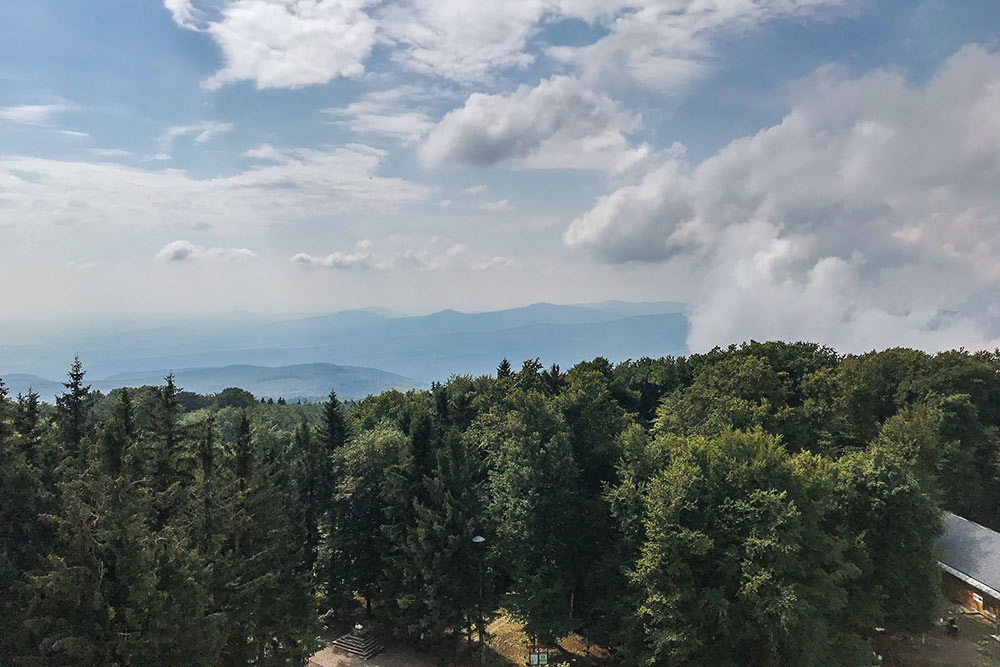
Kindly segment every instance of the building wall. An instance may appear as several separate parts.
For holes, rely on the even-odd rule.
[[[943,592],[948,599],[971,611],[976,611],[995,619],[1000,618],[1000,601],[978,590],[947,572],[942,572],[942,580]]]

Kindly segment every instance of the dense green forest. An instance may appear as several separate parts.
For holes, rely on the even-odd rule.
[[[0,665],[301,665],[328,625],[365,606],[377,627],[430,647],[478,635],[500,609],[524,622],[527,634],[545,644],[576,630],[629,665],[871,665],[868,639],[876,626],[918,630],[931,623],[939,593],[934,547],[943,507],[994,528],[1000,527],[997,428],[1000,424],[1000,354],[956,351],[930,355],[905,348],[849,357],[813,344],[753,343],[693,356],[610,363],[600,357],[564,371],[529,359],[517,371],[504,359],[494,377],[455,377],[426,391],[388,392],[345,406],[332,391],[326,404],[263,403],[238,388],[207,397],[183,392],[169,376],[163,385],[101,394],[89,391],[81,364],[74,364],[57,405],[42,404],[34,394],[0,398]]]

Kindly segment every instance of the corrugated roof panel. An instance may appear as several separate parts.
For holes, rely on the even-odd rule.
[[[1000,533],[994,531],[951,513],[944,513],[945,532],[938,540],[939,559],[943,564],[996,591],[1000,591]]]

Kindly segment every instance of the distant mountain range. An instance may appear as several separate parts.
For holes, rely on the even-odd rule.
[[[317,363],[278,367],[235,365],[218,368],[204,368],[173,371],[177,385],[185,390],[201,394],[217,393],[228,387],[239,387],[261,397],[314,400],[323,399],[333,387],[341,398],[358,398],[392,389],[423,388],[423,383],[400,375],[370,368]],[[91,388],[106,393],[121,387],[137,387],[162,384],[169,370],[123,373],[100,380],[86,379]],[[61,383],[30,374],[13,374],[4,378],[12,396],[34,390],[46,401],[51,401],[65,390]]]
[[[75,353],[79,354],[97,388],[105,383],[161,381],[166,369],[173,369],[184,387],[196,391],[215,391],[229,385],[240,386],[260,395],[273,395],[273,387],[286,386],[285,398],[315,396],[304,391],[328,381],[338,368],[336,390],[346,396],[360,396],[393,386],[408,388],[446,379],[453,374],[479,375],[493,372],[501,359],[507,357],[516,369],[523,360],[537,358],[545,365],[556,363],[564,367],[601,355],[615,361],[642,357],[684,354],[687,331],[686,305],[673,302],[639,303],[615,301],[580,305],[535,304],[521,308],[475,313],[445,310],[426,316],[399,316],[385,312],[354,310],[319,316],[269,319],[259,315],[220,316],[216,321],[186,322],[182,325],[130,330],[102,330],[91,327],[85,335],[55,334],[35,343],[13,346],[0,344],[0,376],[13,388],[22,374],[38,376],[33,382],[50,382],[58,392],[62,386],[44,378],[62,378]],[[39,384],[32,384],[43,396],[50,393]]]

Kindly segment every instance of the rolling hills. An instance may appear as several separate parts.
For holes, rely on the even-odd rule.
[[[423,316],[400,316],[384,312],[353,310],[318,316],[227,315],[149,328],[89,328],[84,335],[58,334],[27,344],[0,346],[0,374],[12,388],[31,384],[45,396],[61,389],[52,379],[63,377],[75,353],[80,356],[96,389],[122,382],[155,383],[172,368],[185,388],[197,391],[214,391],[234,384],[268,397],[280,388],[286,398],[313,396],[315,388],[335,377],[339,394],[357,396],[391,387],[407,388],[445,379],[453,374],[491,374],[501,358],[507,357],[517,369],[522,360],[538,358],[545,365],[556,363],[564,367],[601,355],[615,361],[642,357],[683,354],[688,328],[684,304],[671,302],[639,303],[612,301],[597,304],[565,305],[539,303],[520,308],[474,313],[445,310]],[[353,372],[328,370],[350,368],[362,369]],[[326,370],[308,369],[319,364]]]

